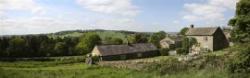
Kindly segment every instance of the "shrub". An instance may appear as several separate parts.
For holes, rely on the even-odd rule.
[[[167,48],[164,48],[160,49],[160,54],[163,56],[168,56],[169,54],[169,49]]]
[[[229,59],[229,63],[227,67],[228,71],[232,73],[249,73],[250,71],[250,45],[246,45],[248,46],[245,48],[241,48],[243,49],[237,52]]]
[[[207,48],[201,48],[201,52],[205,52],[203,53],[209,52],[213,52]]]
[[[179,49],[176,49],[177,54],[183,55],[188,54],[188,50],[187,52],[186,50],[182,48],[177,48]]]
[[[98,56],[92,56],[93,63],[96,63],[100,61],[100,57]]]
[[[143,69],[147,71],[152,71],[150,72],[154,71],[162,75],[169,74],[176,74],[178,72],[182,72],[187,70],[188,68],[188,64],[183,62],[178,61],[178,60],[177,58],[169,57],[168,59],[162,60],[162,62],[153,63],[148,65],[148,66]]]

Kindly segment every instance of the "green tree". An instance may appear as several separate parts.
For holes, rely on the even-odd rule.
[[[233,30],[231,34],[232,35],[232,39],[237,42],[246,42],[250,41],[250,9],[249,11],[250,5],[250,1],[248,0],[241,0],[237,3],[236,16],[234,18],[230,20],[228,24],[232,26],[233,28]]]
[[[136,40],[135,35],[130,35],[126,36],[127,38],[127,42],[131,44],[136,43]]]
[[[196,44],[197,42],[195,38],[191,38],[185,37],[182,39],[182,48],[180,49],[178,49],[177,53],[180,54],[188,54],[190,50],[189,50],[192,46]]]
[[[148,36],[145,34],[135,34],[135,42],[138,43],[147,43],[148,41]]]
[[[79,53],[79,54],[83,55],[91,52],[91,51],[94,47],[95,45],[100,44],[101,40],[99,36],[97,34],[93,33],[86,33],[85,35],[80,38],[80,42],[77,44],[76,49]]]
[[[9,41],[9,46],[8,51],[9,53],[7,54],[9,54],[13,57],[18,57],[27,55],[25,53],[26,46],[26,42],[23,38],[19,37],[15,37],[13,38]]]
[[[249,43],[245,43],[247,44],[241,44],[238,48],[240,49],[236,49],[238,50],[234,52],[231,57],[230,56],[228,60],[228,64],[227,68],[229,72],[234,73],[249,73],[250,71],[249,66],[250,68],[250,47]]]
[[[39,52],[35,54],[37,55],[35,56],[40,56],[38,57],[45,56],[55,56],[54,53],[55,55],[54,51],[55,53],[54,48],[56,41],[51,38],[49,38],[46,36],[39,36],[39,40],[41,43],[39,48]]]
[[[160,53],[162,56],[166,56],[170,54],[169,53],[170,49],[166,48],[162,48],[160,49]]]
[[[166,37],[166,33],[164,31],[160,31],[160,32],[155,33],[150,37],[149,42],[152,43],[159,48],[160,46],[160,40],[164,39]]]
[[[6,51],[7,46],[8,48],[8,43],[7,39],[3,38],[0,38],[0,57],[6,57],[7,56]]]
[[[78,44],[79,40],[79,38],[77,37],[67,37],[63,39],[63,43],[64,41],[66,45],[65,45],[68,49],[68,51],[64,54],[67,55],[76,55],[77,53],[74,49],[74,47]]]
[[[39,50],[41,42],[38,36],[29,36],[25,37],[26,39],[26,41],[29,46],[28,45],[29,51],[28,49],[29,55],[31,58],[33,55],[33,57],[37,55],[38,52],[39,54]]]
[[[181,30],[178,34],[183,35],[187,34],[185,33],[190,29],[186,27],[182,29]]]
[[[3,48],[4,44],[3,46],[3,41],[4,40],[0,39],[0,57],[3,57],[4,56],[5,48]]]
[[[123,43],[123,40],[119,38],[113,38],[111,39],[112,43],[113,44],[117,44],[118,45]]]
[[[104,39],[104,44],[117,44],[115,45],[123,44],[123,40],[121,38],[117,38],[107,37]]]
[[[128,42],[132,44],[137,43],[147,43],[148,41],[148,35],[140,33],[135,33],[137,34],[134,34],[127,36]]]
[[[67,46],[65,42],[57,42],[55,45],[54,49],[55,51],[55,55],[60,56],[67,55],[68,50]]]

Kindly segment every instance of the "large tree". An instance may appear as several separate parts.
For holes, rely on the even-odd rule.
[[[159,48],[160,46],[160,40],[164,39],[166,37],[166,33],[163,31],[159,31],[161,32],[157,32],[152,35],[149,40],[150,43],[152,43]]]
[[[102,40],[103,43],[101,44],[115,44],[116,45],[123,44],[123,40],[120,38],[109,37],[105,37],[104,40]]]
[[[8,38],[4,38],[4,37],[0,39],[0,55],[3,57],[8,57],[7,51],[6,50],[9,46],[9,42],[8,44],[9,40]]]
[[[54,47],[55,53],[56,56],[60,56],[67,55],[68,50],[67,46],[65,42],[57,42]]]
[[[25,51],[27,44],[26,46],[26,42],[23,38],[19,37],[16,37],[14,38],[9,41],[8,54],[12,56],[13,57],[21,57],[27,54],[25,52],[27,51]]]
[[[141,33],[137,33],[135,34],[129,35],[127,36],[128,42],[132,44],[137,43],[147,43],[148,42],[148,38],[151,36],[146,34]]]
[[[234,18],[229,21],[229,26],[230,24],[233,28],[233,30],[231,34],[232,35],[232,39],[235,41],[240,42],[245,42],[250,41],[250,0],[241,0],[237,3],[236,16]]]
[[[80,38],[80,42],[77,44],[76,49],[79,53],[79,54],[83,55],[84,54],[90,53],[91,51],[94,47],[96,45],[101,43],[101,39],[97,34],[93,33],[87,33]]]
[[[190,53],[190,49],[193,48],[191,47],[197,43],[197,40],[195,38],[185,37],[182,39],[182,46],[181,51],[176,52],[179,54],[186,54]]]
[[[186,34],[189,29],[188,27],[185,27],[182,29],[181,30],[178,34],[181,35],[186,35]]]

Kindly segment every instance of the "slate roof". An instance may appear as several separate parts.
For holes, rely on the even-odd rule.
[[[189,28],[189,29],[186,34],[188,36],[211,36],[215,33],[218,28],[219,30],[219,27],[205,27],[201,28]]]
[[[104,45],[96,46],[99,51],[101,55],[102,56],[117,55],[124,54],[137,53],[142,52],[157,51],[157,49],[153,44],[149,43],[137,43],[139,44],[135,44],[125,45],[127,44],[121,45]]]

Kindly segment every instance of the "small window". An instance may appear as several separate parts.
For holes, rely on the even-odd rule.
[[[204,40],[207,41],[208,41],[208,37],[204,37]]]

